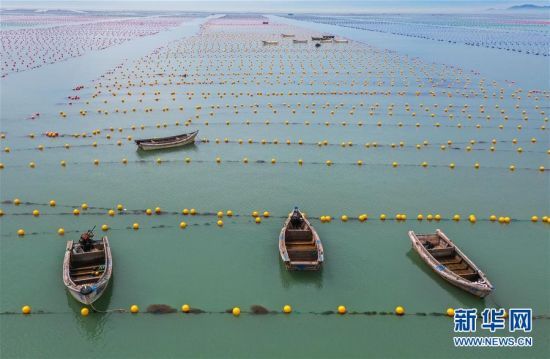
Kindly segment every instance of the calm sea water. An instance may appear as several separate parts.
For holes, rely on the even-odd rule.
[[[506,171],[510,163],[522,168],[548,167],[548,136],[539,129],[543,116],[535,115],[533,99],[525,97],[520,104],[534,114],[520,132],[514,127],[523,120],[513,117],[502,131],[497,129],[500,119],[483,127],[437,128],[430,122],[420,128],[389,126],[321,126],[324,117],[301,111],[292,120],[296,122],[312,121],[312,126],[280,124],[288,118],[262,108],[254,121],[270,119],[273,125],[223,125],[226,120],[241,122],[250,115],[218,114],[209,126],[195,125],[211,142],[188,149],[149,155],[139,154],[125,136],[144,137],[172,133],[182,128],[155,129],[155,123],[182,121],[194,114],[194,106],[231,103],[271,103],[282,112],[284,99],[274,97],[249,99],[194,99],[185,103],[185,114],[155,112],[150,114],[57,118],[59,110],[79,111],[60,104],[76,84],[88,84],[126,59],[130,61],[176,39],[195,34],[202,19],[173,30],[32,71],[11,75],[2,80],[2,147],[11,146],[12,153],[0,155],[6,167],[1,173],[0,191],[2,201],[17,198],[34,203],[18,206],[2,203],[0,255],[0,320],[2,357],[366,357],[548,357],[549,320],[541,319],[534,322],[534,348],[457,350],[452,345],[452,319],[428,313],[442,313],[449,307],[530,307],[538,315],[550,315],[550,275],[548,226],[527,221],[533,215],[548,215],[548,175],[534,170]],[[185,302],[209,312],[201,315],[101,314],[80,317],[80,306],[66,293],[60,277],[66,239],[76,239],[76,232],[105,223],[113,227],[108,233],[114,256],[114,279],[97,308],[111,309],[162,303],[178,308]],[[480,71],[486,80],[515,80],[526,89],[548,90],[547,60],[487,51],[459,45],[450,46],[310,23],[298,23],[302,27],[332,33],[434,62]],[[440,227],[488,274],[496,289],[486,299],[477,299],[447,284],[429,270],[411,249],[406,231],[431,232]],[[325,245],[326,265],[320,273],[288,273],[279,262],[276,240],[285,215],[296,204],[313,216],[369,213],[370,221],[322,224],[313,220]],[[384,110],[391,102],[445,106],[452,100],[378,95],[364,98],[358,96],[294,97],[292,103],[343,103],[348,107],[363,101],[367,107],[378,102]],[[238,216],[224,219],[224,228],[217,227],[213,216],[186,217],[176,214],[147,217],[141,213],[108,217],[105,210],[119,203],[130,210],[160,207],[167,212],[178,212],[183,208],[196,208],[200,213],[232,209]],[[42,137],[32,140],[25,135],[53,130],[71,133],[111,127],[125,130],[112,136],[125,142],[120,147],[100,136],[97,148],[77,146],[90,141],[68,137],[52,140]],[[302,140],[307,143],[353,141],[355,147],[215,144],[213,138]],[[259,316],[244,314],[238,318],[220,312],[237,305],[246,310],[255,303],[276,311],[291,303],[296,313]],[[477,144],[481,151],[438,150],[450,138],[462,148],[468,140],[489,141],[493,138],[500,140],[494,153],[487,150],[489,143]],[[489,112],[496,117],[495,102],[512,114],[515,100],[452,99],[455,106],[485,102]],[[424,150],[380,148],[367,150],[361,145],[367,142],[416,144],[426,140],[433,144]],[[188,86],[183,91],[248,92],[254,87],[240,83],[229,87]],[[416,213],[441,213],[446,219],[459,212],[463,221],[417,222]],[[376,311],[376,315],[321,315],[343,304],[351,311]],[[216,155],[226,160],[279,160],[279,164],[212,163]],[[378,214],[407,213],[410,219],[403,223],[377,221]],[[85,202],[99,208],[77,218],[65,214]],[[519,220],[505,226],[485,221],[492,212]],[[249,212],[269,210],[274,215],[256,226]],[[46,314],[16,315],[25,303]],[[410,314],[401,318],[385,314],[399,304]],[[158,105],[150,98],[139,107],[172,105],[166,95]],[[413,124],[416,120],[397,116],[387,122]],[[35,110],[43,113],[39,121],[22,120]],[[274,91],[293,91],[300,86],[273,85]],[[58,146],[73,145],[69,151],[61,148],[34,149],[40,144]],[[472,226],[463,219],[472,212],[481,220]],[[527,152],[518,154],[511,139],[516,138]],[[157,165],[150,162],[158,158],[180,162]],[[128,129],[131,124],[153,126],[134,132]],[[14,232],[24,227],[29,235],[19,239]],[[190,225],[185,231],[176,227],[182,219]],[[51,198],[59,202],[56,208],[44,206]],[[419,168],[421,160],[440,167]],[[37,207],[42,215],[37,218],[27,215]],[[329,159],[337,163],[333,166],[315,165]],[[394,161],[405,164],[396,169],[385,165]],[[55,233],[58,227],[68,230],[64,238]],[[194,160],[188,166],[180,161],[188,155]],[[139,221],[140,231],[125,229]],[[70,164],[63,170],[58,164],[62,158]],[[452,171],[445,166],[454,161],[459,168]],[[31,160],[38,164],[33,171],[26,166]],[[307,163],[300,168],[295,163],[299,157]],[[346,79],[344,75],[331,74],[333,80]],[[361,158],[367,166],[350,165]],[[291,21],[272,17],[272,22],[286,23]],[[126,167],[119,163],[123,157],[131,161]],[[102,160],[99,168],[91,164],[95,158]],[[345,112],[331,122],[346,120]],[[482,169],[474,170],[473,163],[480,162]],[[547,100],[538,104],[547,110]]]

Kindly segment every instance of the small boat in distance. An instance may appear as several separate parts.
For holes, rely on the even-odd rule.
[[[333,39],[333,42],[336,43],[347,43],[350,42],[346,39]]]
[[[68,241],[66,247],[63,265],[63,281],[69,292],[76,300],[86,305],[90,305],[99,299],[108,285],[112,275],[112,257],[108,239],[105,235],[101,240],[93,241],[93,229],[82,234],[79,242]]]
[[[435,234],[417,234],[413,231],[408,232],[413,247],[423,260],[438,274],[444,279],[456,286],[470,293],[483,298],[492,292],[493,287],[486,276],[446,235],[441,230],[437,229]]]
[[[323,246],[317,233],[303,214],[295,207],[286,220],[279,236],[279,249],[281,258],[288,270],[309,270],[313,271],[321,269],[324,259]]]
[[[272,40],[262,40],[263,45],[278,45],[278,41]]]
[[[306,43],[309,41],[306,39],[293,39],[293,43]]]
[[[291,38],[296,36],[293,34],[282,34],[280,35],[284,38]]]
[[[138,148],[146,151],[151,150],[163,149],[177,147],[186,145],[194,143],[194,139],[198,133],[198,130],[193,132],[174,136],[159,138],[154,138],[135,140],[134,142],[137,144]]]

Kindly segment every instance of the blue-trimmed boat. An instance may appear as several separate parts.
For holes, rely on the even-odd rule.
[[[107,236],[97,241],[93,241],[93,232],[89,231],[87,234],[89,239],[88,243],[68,241],[66,246],[66,250],[63,265],[63,281],[69,292],[76,300],[88,306],[99,299],[108,285],[112,275],[112,259],[110,246]]]

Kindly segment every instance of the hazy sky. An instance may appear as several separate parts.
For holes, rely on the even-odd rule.
[[[220,12],[226,11],[285,12],[417,12],[467,12],[484,11],[490,8],[503,9],[513,5],[529,3],[543,5],[548,4],[548,1],[540,0],[515,0],[511,1],[501,0],[396,0],[357,0],[353,1],[317,0],[298,0],[294,1],[278,0],[259,0],[249,1],[217,0],[183,1],[146,1],[124,0],[60,0],[56,1],[40,0],[30,1],[22,0],[0,1],[0,7],[5,8],[58,9],[85,10],[174,10]]]

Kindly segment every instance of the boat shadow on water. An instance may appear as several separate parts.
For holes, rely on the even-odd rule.
[[[194,142],[193,144],[189,144],[183,147],[179,147],[162,149],[158,149],[153,151],[149,151],[143,150],[139,148],[135,151],[140,159],[145,159],[153,157],[159,157],[159,155],[180,152],[184,154],[189,152],[194,153],[198,152],[198,147]],[[178,160],[183,160],[183,158],[178,158]]]
[[[279,260],[279,266],[281,282],[283,287],[288,289],[293,286],[304,286],[313,285],[319,289],[323,288],[323,269],[316,271],[293,271],[287,270],[284,264]]]
[[[109,314],[104,312],[108,311],[114,287],[114,275],[111,279],[109,284],[101,296],[93,305],[100,313],[93,313],[92,306],[85,306],[74,299],[70,293],[66,290],[66,294],[69,308],[74,314],[75,321],[77,322],[81,332],[86,338],[92,342],[99,342],[103,340],[104,327],[109,318]],[[85,307],[87,307],[90,311],[90,315],[87,317],[82,316],[80,310]]]
[[[485,298],[479,298],[459,288],[454,286],[446,281],[438,275],[423,261],[415,250],[411,248],[407,253],[406,256],[412,263],[430,277],[434,284],[436,284],[453,296],[457,301],[461,303],[464,308],[484,308],[487,302],[491,303],[492,301],[493,294],[491,294]]]

